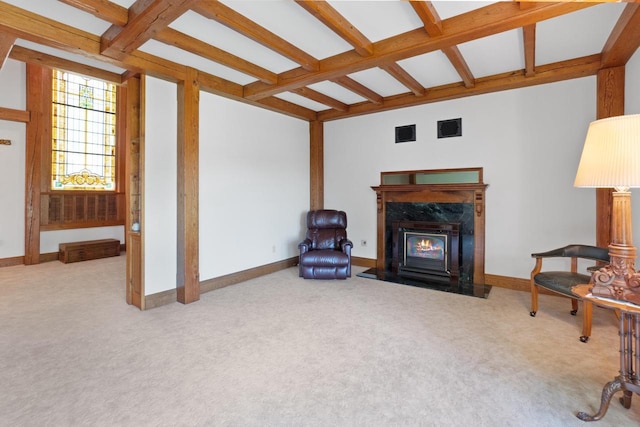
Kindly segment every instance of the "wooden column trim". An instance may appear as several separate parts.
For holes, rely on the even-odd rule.
[[[309,121],[310,137],[310,210],[324,209],[324,142],[323,129],[324,123],[320,121]]]
[[[125,158],[125,171],[120,182],[125,188],[126,198],[125,231],[127,264],[126,269],[126,302],[144,310],[144,286],[142,282],[142,238],[140,233],[131,232],[134,219],[140,223],[142,219],[137,215],[141,215],[142,195],[142,175],[141,171],[142,155],[141,121],[142,111],[142,84],[140,77],[131,77],[119,91],[118,106],[119,134],[122,150],[120,155]],[[138,198],[136,206],[132,201],[134,197]],[[139,210],[139,212],[134,217],[134,210]],[[139,194],[137,197],[131,193]]]
[[[199,189],[199,94],[200,88],[197,69],[187,68],[185,80],[178,83],[178,119],[177,166],[178,199],[177,226],[177,301],[186,304],[199,300],[200,293],[199,278],[199,220],[198,209],[199,201],[198,197]]]
[[[43,182],[46,182],[47,177],[43,175],[43,164],[47,163],[45,158],[50,140],[50,114],[49,116],[51,93],[51,71],[43,67],[32,64],[26,64],[27,81],[26,85],[27,97],[27,109],[30,115],[30,121],[26,124],[25,169],[25,252],[24,263],[28,265],[40,263],[40,232],[41,194]]]
[[[601,119],[625,114],[624,113],[625,77],[625,66],[620,66],[602,69],[597,73],[597,119]],[[596,246],[607,247],[611,241],[611,211],[613,202],[612,189],[596,189]]]

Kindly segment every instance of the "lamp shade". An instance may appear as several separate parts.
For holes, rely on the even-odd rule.
[[[589,126],[574,184],[577,187],[618,188],[640,187],[640,114],[611,117],[594,121]]]

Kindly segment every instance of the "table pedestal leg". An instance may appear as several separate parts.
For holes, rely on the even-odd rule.
[[[620,402],[623,406],[625,409],[629,409],[631,405],[631,401],[633,396],[633,392],[631,391],[625,390],[624,393],[623,397],[620,398]]]
[[[600,408],[596,414],[590,415],[584,412],[579,412],[577,415],[578,418],[584,421],[596,421],[601,419],[605,415],[612,397],[616,392],[623,390],[623,382],[621,378],[617,377],[616,379],[607,383],[604,387],[602,392]],[[625,390],[625,398],[627,397],[627,393]],[[630,404],[630,397],[629,399],[629,406]],[[626,403],[622,401],[623,405]]]

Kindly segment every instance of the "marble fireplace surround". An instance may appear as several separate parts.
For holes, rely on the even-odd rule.
[[[377,196],[377,248],[376,271],[391,271],[393,234],[392,221],[423,221],[460,223],[462,244],[460,281],[480,285],[485,284],[484,260],[485,242],[485,192],[487,185],[482,182],[482,170],[479,168],[478,183],[428,183],[384,184],[372,187]],[[431,171],[416,171],[418,173]]]

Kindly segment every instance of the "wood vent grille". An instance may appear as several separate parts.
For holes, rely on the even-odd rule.
[[[72,193],[54,194],[48,193],[41,195],[41,226],[45,229],[52,229],[124,224],[124,194],[118,193],[82,193],[78,194]]]

